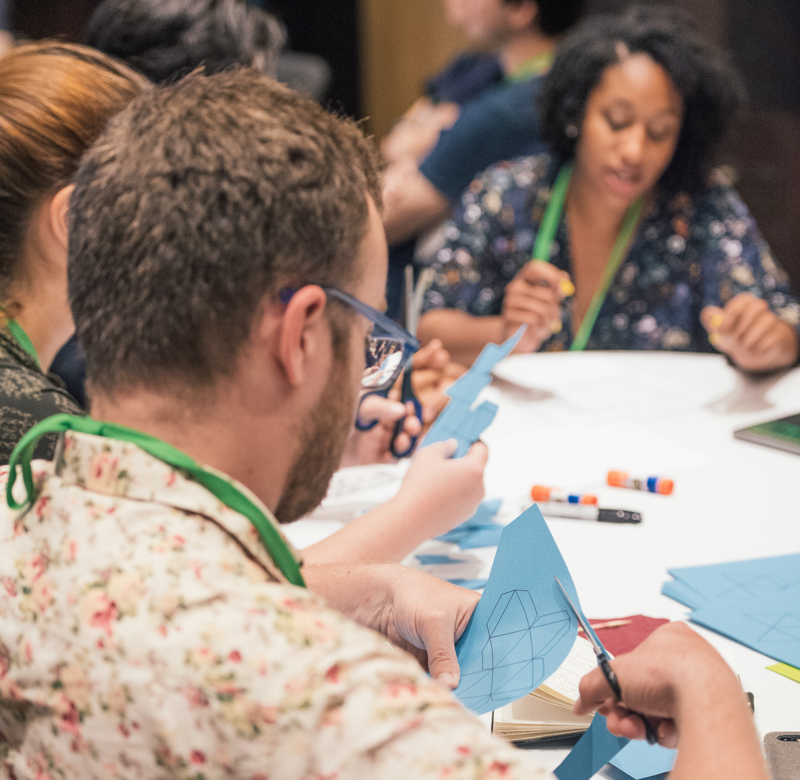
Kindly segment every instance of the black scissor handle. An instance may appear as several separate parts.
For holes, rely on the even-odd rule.
[[[621,702],[622,700],[622,693],[618,678],[607,657],[599,657],[598,662],[615,697]],[[653,745],[658,744],[658,738],[654,728],[643,714],[631,710],[630,713],[639,717],[642,721],[645,729],[646,739],[649,744]]]

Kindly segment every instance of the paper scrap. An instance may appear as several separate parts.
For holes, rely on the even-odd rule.
[[[456,578],[448,580],[451,583],[468,589],[477,590],[483,589],[488,581],[486,578],[471,579],[469,580]]]
[[[775,672],[799,683],[800,683],[800,668],[795,667],[784,663],[780,663],[771,666],[765,667],[769,670]]]
[[[569,572],[538,508],[534,505],[503,529],[488,582],[466,629],[455,648],[461,669],[461,681],[454,694],[470,709],[481,714],[516,700],[533,690],[557,670],[572,648],[577,632],[577,622],[554,581],[557,576],[577,606],[579,601]]]
[[[450,531],[436,538],[437,540],[452,544],[456,544],[462,549],[473,549],[481,547],[495,546],[499,543],[502,527],[491,520],[498,512],[502,503],[499,498],[481,503],[473,516]]]
[[[461,563],[462,559],[453,557],[449,555],[439,554],[417,554],[415,557],[420,564],[424,566],[437,565],[447,565]]]
[[[494,419],[498,406],[488,401],[474,407],[475,402],[479,394],[491,380],[491,373],[497,363],[508,356],[523,334],[527,326],[521,326],[515,334],[501,345],[487,344],[469,370],[447,389],[446,393],[451,399],[432,425],[420,446],[427,446],[435,442],[456,438],[459,445],[453,457],[458,458],[463,457]]]
[[[596,713],[589,728],[582,736],[565,759],[554,771],[555,776],[560,780],[588,780],[592,777],[629,743],[628,739],[614,736],[608,731],[605,718]]]
[[[677,755],[677,751],[657,745],[651,745],[642,740],[632,740],[610,760],[611,764],[627,774],[634,780],[643,780],[672,771]]]

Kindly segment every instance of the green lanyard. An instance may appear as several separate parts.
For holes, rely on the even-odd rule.
[[[527,80],[535,76],[542,74],[550,68],[554,60],[554,50],[551,49],[534,56],[521,65],[512,73],[507,75],[504,80],[508,83],[515,83]]]
[[[34,486],[30,462],[37,442],[43,435],[71,430],[132,443],[159,460],[186,473],[232,510],[246,517],[256,528],[266,549],[288,581],[297,586],[305,586],[298,561],[262,510],[227,478],[204,468],[185,453],[154,437],[134,429],[85,417],[77,417],[65,414],[57,414],[40,422],[27,432],[14,449],[9,462],[10,471],[6,490],[7,504],[11,509],[22,509],[34,500]],[[17,475],[17,465],[21,466],[27,497],[21,504],[13,498],[12,491]]]
[[[41,366],[37,352],[32,342],[27,334],[18,322],[12,318],[7,321],[7,327],[21,348],[32,357],[36,364],[41,370]]]
[[[605,300],[612,282],[625,255],[640,218],[645,198],[641,196],[628,208],[619,234],[615,242],[608,260],[600,283],[591,301],[585,316],[570,346],[570,351],[581,351],[585,349],[600,310]],[[563,210],[572,170],[572,162],[562,166],[557,175],[548,204],[537,235],[531,259],[549,262],[552,244],[556,234]]]

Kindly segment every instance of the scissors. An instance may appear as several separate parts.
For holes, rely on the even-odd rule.
[[[622,701],[622,691],[617,677],[610,663],[609,657],[593,631],[576,607],[557,577],[555,577],[556,583],[585,634],[591,643],[601,669],[611,689],[618,701]],[[658,743],[658,738],[654,729],[646,717],[640,713],[630,710],[631,714],[638,716],[642,721],[645,727],[646,739],[649,744],[654,745]]]
[[[412,335],[416,336],[420,308],[425,290],[432,281],[431,275],[423,271],[418,285],[415,290],[413,267],[408,264],[405,268],[405,304],[406,328]],[[410,362],[403,372],[400,401],[405,405],[410,401],[414,407],[414,415],[419,421],[421,427],[423,423],[421,402],[414,395],[411,377],[412,368]],[[409,445],[403,450],[397,449],[397,441],[400,434],[404,432],[406,416],[404,415],[396,424],[390,441],[389,450],[393,456],[399,459],[410,456],[416,445],[419,436],[411,437]],[[377,419],[364,424],[357,416],[356,421],[356,428],[361,431],[371,430],[377,423]],[[384,397],[388,395],[388,390],[376,393]],[[361,402],[369,394],[362,396]]]

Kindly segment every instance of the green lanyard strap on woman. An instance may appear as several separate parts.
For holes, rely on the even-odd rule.
[[[17,445],[9,461],[10,471],[6,490],[7,504],[11,509],[21,509],[34,502],[35,492],[31,467],[32,454],[39,439],[45,434],[66,432],[70,430],[131,443],[168,465],[184,472],[205,488],[227,507],[244,516],[254,525],[266,549],[280,570],[289,582],[300,587],[305,586],[298,561],[273,525],[261,509],[225,477],[204,468],[185,453],[154,437],[131,428],[106,422],[64,414],[58,414],[43,420],[27,432]],[[11,493],[16,480],[18,464],[20,466],[27,496],[23,502],[17,502]]]
[[[626,211],[622,227],[613,247],[605,268],[601,281],[591,300],[590,304],[570,347],[570,351],[584,351],[597,318],[638,224],[644,204],[644,197],[640,196]],[[573,167],[572,162],[561,166],[554,183],[551,195],[536,238],[531,260],[550,262],[551,249],[562,215]]]
[[[41,365],[39,361],[38,354],[31,340],[20,324],[13,319],[6,320],[8,329],[21,348],[32,357],[38,367],[41,369]]]

